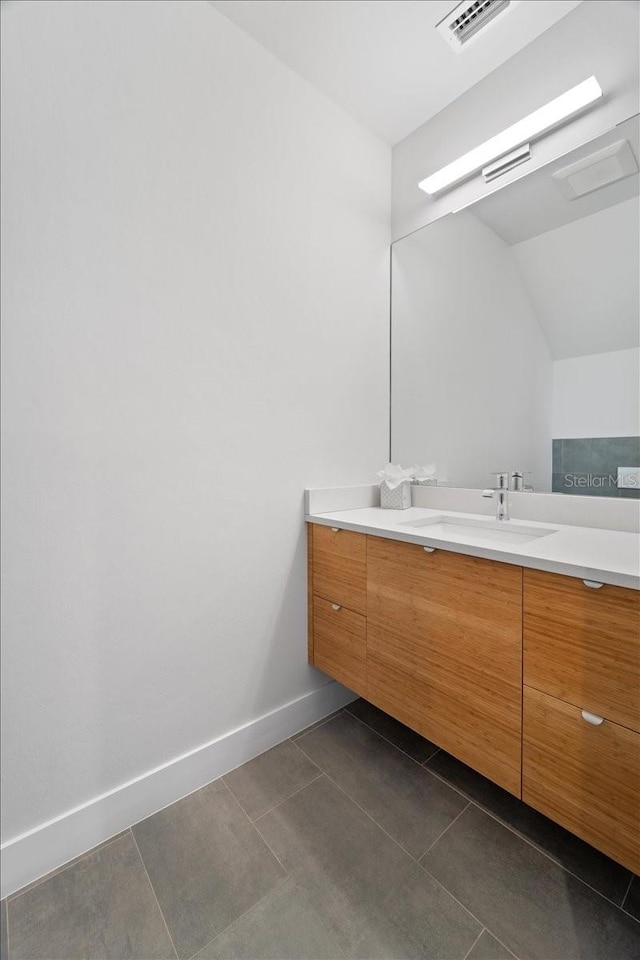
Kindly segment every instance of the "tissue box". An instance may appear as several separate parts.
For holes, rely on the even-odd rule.
[[[380,507],[390,509],[405,509],[411,507],[411,485],[409,479],[400,482],[395,488],[390,489],[384,480],[380,485]]]
[[[437,486],[438,481],[436,477],[431,477],[429,478],[424,478],[414,479],[412,482],[413,484],[423,486]]]

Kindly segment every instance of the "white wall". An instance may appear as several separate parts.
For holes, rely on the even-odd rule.
[[[640,349],[634,348],[556,361],[553,365],[553,404],[552,427],[554,438],[624,437],[640,435]]]
[[[302,515],[303,486],[367,480],[387,457],[389,149],[204,2],[58,1],[2,4],[3,333],[4,451],[3,724],[3,836],[5,840],[327,682],[306,664],[305,542]]]
[[[392,233],[395,240],[419,227],[484,196],[603,133],[640,110],[640,92],[638,52],[639,4],[625,0],[586,0],[512,58],[503,64],[393,148]],[[531,160],[486,186],[478,176],[436,198],[430,198],[416,186],[419,181],[591,75],[597,76],[605,95],[603,101],[579,117],[533,144]]]
[[[477,488],[491,485],[490,471],[521,469],[531,472],[527,479],[538,491],[551,489],[551,357],[520,275],[511,248],[469,211],[445,218],[393,245],[392,430],[393,460],[406,464],[434,461],[452,485]]]

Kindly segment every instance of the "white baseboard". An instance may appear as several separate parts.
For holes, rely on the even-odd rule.
[[[2,859],[2,899],[143,819],[203,786],[352,701],[355,695],[337,683],[330,683],[215,739],[75,808],[3,844],[0,848]]]

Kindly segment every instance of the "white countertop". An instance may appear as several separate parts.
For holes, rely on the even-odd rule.
[[[328,513],[307,514],[305,519],[310,522],[382,537],[430,546],[450,551],[512,564],[640,590],[640,538],[638,534],[583,527],[519,520],[503,521],[506,526],[553,529],[553,533],[525,543],[513,544],[481,544],[481,533],[467,542],[453,541],[422,528],[407,526],[407,521],[449,516],[471,521],[478,520],[486,522],[487,516],[414,507],[404,510],[383,509],[379,507],[362,507]]]

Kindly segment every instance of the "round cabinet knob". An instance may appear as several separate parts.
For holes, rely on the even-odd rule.
[[[425,552],[430,553],[431,553],[435,552],[436,548],[435,547],[425,546],[423,548]]]
[[[331,604],[333,610],[336,611],[340,611],[342,606],[334,603]]]
[[[602,588],[604,584],[601,582],[585,579],[583,579],[583,582],[586,587],[593,589],[598,589]]]
[[[331,531],[335,533],[339,532],[340,528],[335,527],[331,527]]]
[[[604,718],[600,716],[585,710],[581,710],[581,714],[584,720],[588,723],[594,726],[600,726],[604,722]]]

